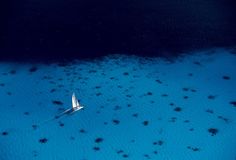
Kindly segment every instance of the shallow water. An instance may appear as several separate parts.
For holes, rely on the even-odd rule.
[[[145,58],[133,56],[118,55],[108,56],[98,60],[88,61],[79,60],[69,63],[36,64],[0,62],[0,159],[7,160],[17,159],[21,160],[44,159],[70,160],[129,159],[141,160],[145,159],[188,160],[210,159],[215,160],[232,160],[236,158],[235,150],[236,142],[235,136],[236,132],[236,96],[235,92],[236,86],[236,72],[235,68],[236,56],[223,49],[198,52],[184,55],[174,60],[170,60],[159,58]],[[85,108],[72,115],[67,115],[58,119],[52,119],[58,114],[71,106],[71,99],[72,92],[76,93],[77,97]]]

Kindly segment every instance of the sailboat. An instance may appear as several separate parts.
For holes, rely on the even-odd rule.
[[[73,93],[72,96],[72,108],[73,112],[77,111],[83,108],[85,107],[83,106],[81,106],[78,101],[75,95],[75,93]]]
[[[75,112],[80,110],[81,109],[85,107],[83,106],[81,106],[78,101],[78,100],[75,95],[75,93],[73,93],[72,96],[72,108],[70,108],[66,110],[60,114],[54,117],[56,118],[56,119],[66,114],[71,114]]]

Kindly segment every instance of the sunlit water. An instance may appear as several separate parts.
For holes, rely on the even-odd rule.
[[[106,57],[102,59],[90,61],[77,60],[70,63],[34,64],[28,63],[21,64],[0,62],[0,160],[30,160],[34,159],[51,160],[118,160],[123,159],[142,160],[146,159],[165,160],[234,160],[236,156],[235,150],[236,144],[236,80],[236,56],[223,49],[203,51],[189,55],[184,55],[174,60],[170,60],[159,58],[144,58],[133,56],[115,55]],[[71,94],[75,92],[80,103],[86,107],[72,115],[67,115],[58,119],[52,119],[58,114],[71,106]]]

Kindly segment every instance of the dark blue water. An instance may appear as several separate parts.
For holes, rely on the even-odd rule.
[[[160,56],[176,56],[182,51],[216,47],[230,47],[235,46],[236,40],[236,20],[235,2],[230,0],[219,0],[213,1],[209,0],[191,1],[166,1],[162,0],[156,1],[136,1],[132,0],[120,1],[114,1],[104,0],[100,1],[88,0],[89,1],[81,0],[77,1],[73,0],[45,1],[40,0],[32,1],[16,1],[4,1],[2,6],[1,15],[2,19],[1,24],[0,51],[3,58],[11,58],[23,59],[27,58],[40,59],[62,59],[70,57],[93,57],[115,53],[145,55]]]

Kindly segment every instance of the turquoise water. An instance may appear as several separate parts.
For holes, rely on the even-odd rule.
[[[101,59],[90,61],[76,60],[70,63],[61,63],[41,64],[0,62],[0,69],[0,160],[30,160],[34,159],[61,160],[103,160],[108,159],[117,160],[124,159],[141,160],[145,159],[166,160],[201,160],[205,159],[218,160],[234,160],[236,156],[235,150],[236,144],[236,95],[235,91],[236,87],[236,56],[223,49],[216,49],[186,54],[174,60],[158,58],[145,58],[133,56],[118,55],[108,56]],[[80,102],[85,108],[71,115],[66,115],[58,119],[52,119],[58,114],[71,107],[71,96],[74,91]]]

